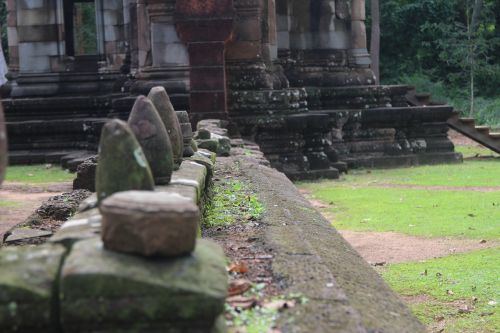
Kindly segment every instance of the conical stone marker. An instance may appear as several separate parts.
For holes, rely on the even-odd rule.
[[[181,164],[183,155],[183,137],[180,124],[176,113],[168,95],[164,87],[160,86],[152,88],[148,96],[148,97],[153,103],[157,110],[160,117],[164,124],[170,139],[174,156],[174,162],[177,167]]]
[[[136,100],[128,120],[128,124],[134,133],[143,150],[152,172],[154,179],[156,185],[167,185],[170,181],[174,167],[172,147],[167,131],[153,103],[146,96],[139,96]]]
[[[128,125],[123,121],[115,119],[108,122],[103,128],[100,140],[99,153],[99,160],[96,172],[96,191],[98,198],[98,202],[117,192],[132,190],[154,190],[154,180],[149,165],[141,147]]]

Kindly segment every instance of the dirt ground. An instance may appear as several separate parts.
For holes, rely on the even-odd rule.
[[[0,206],[0,241],[4,234],[13,227],[27,219],[43,202],[53,196],[73,190],[71,182],[65,183],[61,183],[37,185],[32,185],[10,182],[4,182],[0,189],[0,202],[8,202],[7,207]]]
[[[434,258],[447,256],[451,254],[460,253],[499,246],[500,242],[494,241],[469,240],[442,238],[430,239],[405,235],[392,232],[358,232],[343,230],[340,233],[368,262],[374,265],[381,265],[404,262],[420,261]]]

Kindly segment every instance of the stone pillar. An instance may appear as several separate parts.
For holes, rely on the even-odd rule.
[[[19,63],[19,69],[21,73],[45,73],[62,70],[61,57],[64,53],[63,29],[59,10],[60,3],[56,0],[46,0],[44,1],[16,1],[8,7],[11,9],[16,8],[16,17],[15,22],[10,22],[10,25],[17,26],[17,29],[10,29],[11,44],[14,51],[14,60],[18,55]],[[16,43],[18,46],[18,51],[16,55],[15,48]],[[13,16],[10,20],[14,21]]]
[[[16,5],[17,1],[13,0],[7,0],[7,33],[8,37],[9,59],[9,72],[17,72],[19,69],[19,45],[17,30],[17,7]]]
[[[5,122],[1,100],[0,102],[0,186],[5,176],[5,173],[7,165],[7,138]]]
[[[225,61],[224,56],[226,42],[230,37],[233,30],[234,15],[233,0],[177,0],[175,10],[176,26],[181,40],[187,44],[190,63],[190,116],[193,124],[196,124],[199,120],[212,118],[227,119]]]
[[[368,68],[371,64],[371,59],[367,49],[367,39],[365,22],[366,18],[365,7],[365,0],[351,0],[351,46],[349,52],[349,64],[354,67]]]

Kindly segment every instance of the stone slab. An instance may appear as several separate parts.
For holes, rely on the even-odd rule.
[[[48,240],[52,243],[58,243],[70,246],[78,241],[92,238],[101,233],[101,216],[96,207],[95,209],[82,213],[78,214],[71,220],[63,224],[59,230]]]
[[[13,332],[57,332],[57,309],[54,305],[57,279],[60,265],[66,250],[60,245],[46,244],[35,247],[16,247],[1,249],[0,254],[0,332],[6,333]]]
[[[27,228],[19,228],[13,229],[8,237],[6,238],[4,243],[8,245],[9,244],[15,243],[21,241],[30,239],[44,237],[48,237],[52,235],[52,232],[48,231],[39,230],[25,227]]]
[[[198,240],[194,254],[176,259],[150,259],[117,253],[105,250],[99,238],[77,242],[66,260],[61,275],[61,320],[64,332],[194,332],[198,333],[210,332],[223,309],[227,290],[227,275],[225,267],[225,259],[222,249],[214,243],[204,240]]]
[[[179,169],[173,174],[172,179],[170,184],[175,185],[185,185],[194,187],[197,191],[199,197],[201,197],[206,185],[207,177],[207,171],[206,167],[196,162],[190,161],[183,161]]]

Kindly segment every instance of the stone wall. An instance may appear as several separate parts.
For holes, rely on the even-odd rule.
[[[227,277],[224,254],[217,244],[198,238],[202,205],[211,183],[216,153],[200,150],[183,159],[183,137],[177,115],[173,109],[163,88],[157,88],[150,95],[150,99],[142,96],[137,99],[127,124],[119,120],[111,120],[104,126],[100,140],[99,159],[96,172],[96,194],[82,204],[78,213],[59,230],[46,244],[35,247],[6,248],[0,251],[0,331],[5,332],[117,332],[186,332],[190,333],[225,332],[225,324],[222,316],[227,290]],[[0,145],[0,152],[4,158],[4,146]]]

